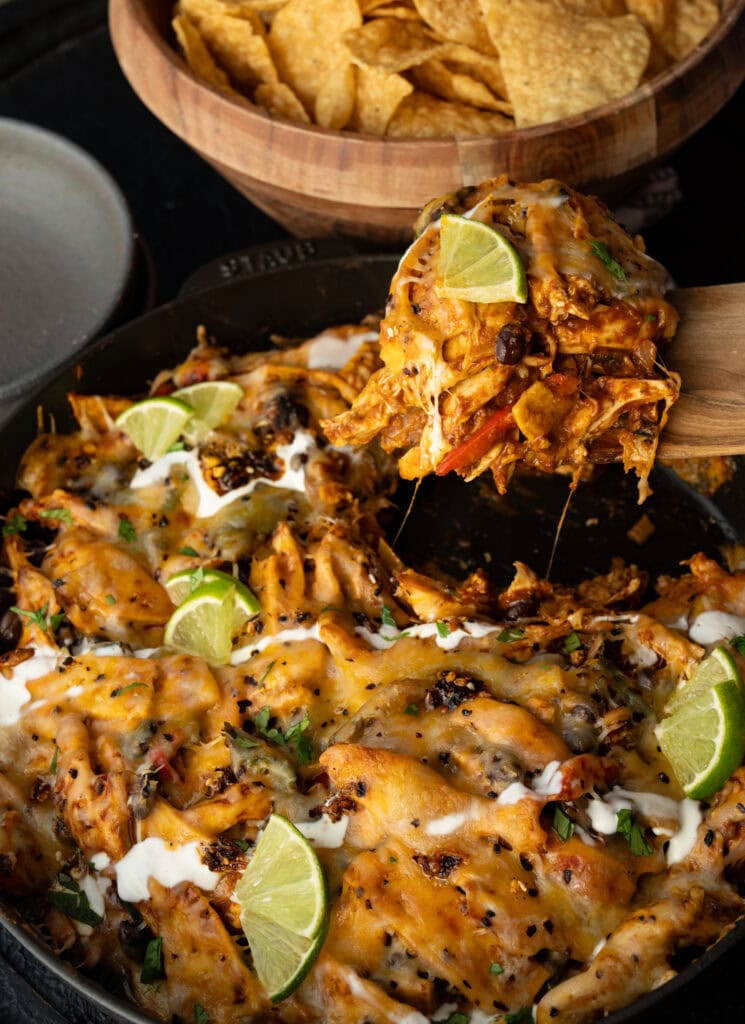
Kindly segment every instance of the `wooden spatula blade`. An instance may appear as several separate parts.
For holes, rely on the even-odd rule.
[[[745,283],[726,285],[685,289],[674,292],[668,297],[680,314],[680,324],[677,334],[663,355],[667,366],[681,374],[682,380],[681,396],[673,408],[660,440],[659,454],[669,459],[745,453]]]

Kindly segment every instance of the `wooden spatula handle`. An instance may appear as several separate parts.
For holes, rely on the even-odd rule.
[[[667,365],[682,375],[682,393],[671,414],[660,441],[659,454],[671,458],[680,458],[745,453],[745,283],[693,288],[673,292],[669,298],[681,316],[678,332],[664,355]]]

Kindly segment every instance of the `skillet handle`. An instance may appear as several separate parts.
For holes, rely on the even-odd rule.
[[[348,239],[323,238],[319,239],[289,239],[240,249],[211,261],[201,267],[188,277],[179,291],[179,299],[233,280],[249,278],[282,268],[330,259],[359,256],[364,249]]]

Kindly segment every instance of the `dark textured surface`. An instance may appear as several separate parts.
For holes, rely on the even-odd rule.
[[[160,302],[174,296],[184,280],[204,263],[246,245],[285,238],[285,232],[247,202],[148,113],[131,91],[116,65],[105,27],[105,0],[15,0],[0,7],[0,115],[26,119],[64,135],[87,149],[110,171],[128,199],[136,224],[149,244],[157,271],[157,297]],[[745,280],[745,249],[741,240],[745,198],[735,145],[742,137],[745,89],[733,101],[671,160],[678,173],[684,199],[672,214],[645,234],[650,252],[667,264],[680,286]],[[109,1024],[113,1020],[44,968],[0,927],[0,1024]],[[638,1024],[700,1024],[707,1021],[745,1021],[745,991],[740,978],[742,947],[730,951],[662,1007],[640,1015]],[[491,515],[499,523],[502,513],[493,509],[493,498],[480,496],[479,526],[470,539],[470,548],[455,554],[461,540],[454,524],[450,530],[439,492],[425,507],[422,515],[444,519],[439,525],[453,558],[477,557],[484,546],[482,532],[489,529],[493,548],[498,546],[491,529]],[[587,527],[586,551],[579,559],[559,550],[565,572],[581,574],[583,561],[593,562],[594,533]],[[716,545],[722,527],[702,515],[700,544]],[[726,500],[729,522],[741,531],[745,516],[734,492]],[[402,550],[416,556],[424,519],[419,529],[409,525],[402,539]],[[532,545],[538,569],[545,553],[546,528],[538,523]],[[683,501],[681,494],[660,488],[674,518]],[[526,495],[525,514],[531,513],[533,497]]]

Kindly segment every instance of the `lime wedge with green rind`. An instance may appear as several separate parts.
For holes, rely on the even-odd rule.
[[[170,448],[181,436],[187,423],[194,416],[194,409],[183,400],[170,396],[145,399],[132,405],[116,418],[116,426],[129,436],[135,446],[149,461],[154,461],[167,453]]]
[[[235,888],[234,897],[241,909],[241,924],[248,940],[258,977],[274,1003],[282,1000],[298,987],[318,956],[328,930],[329,902],[326,879],[312,845],[286,818],[273,813],[259,839],[252,858]]]
[[[212,583],[220,583],[225,587],[232,587],[234,592],[235,618],[233,629],[237,632],[246,620],[261,612],[261,604],[251,590],[230,574],[215,569],[199,567],[180,571],[171,576],[164,584],[166,590],[174,605],[179,606],[193,593],[205,584]]]
[[[445,297],[480,303],[512,302],[525,303],[528,296],[527,276],[520,255],[512,244],[503,234],[482,222],[452,214],[446,214],[441,217],[439,267],[437,293]]]

